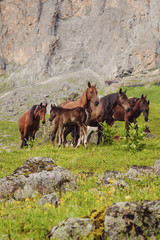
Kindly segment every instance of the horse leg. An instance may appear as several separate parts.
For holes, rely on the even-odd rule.
[[[98,126],[98,140],[97,145],[99,145],[102,140],[102,131],[103,129],[101,125],[99,123]]]
[[[79,127],[76,123],[74,126],[73,134],[72,138],[73,136],[73,146],[75,147],[77,144],[79,136]]]
[[[58,132],[59,133],[58,138],[59,139],[58,143],[58,147],[60,147],[62,143],[62,135],[63,127],[60,123],[59,125]]]
[[[79,126],[80,135],[78,140],[76,148],[78,148],[80,146],[81,140],[83,133],[82,126]]]
[[[125,118],[125,125],[126,133],[126,137],[129,137],[129,122],[128,118]]]
[[[51,138],[52,136],[52,144],[54,147],[54,142],[58,128],[58,123],[56,121],[55,124],[52,134]]]
[[[84,147],[87,148],[87,128],[85,124],[83,126],[84,140]]]

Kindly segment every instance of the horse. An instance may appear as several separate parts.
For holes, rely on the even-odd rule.
[[[67,109],[63,108],[60,106],[52,105],[51,103],[51,107],[49,121],[53,121],[51,120],[55,119],[54,125],[54,129],[52,135],[52,143],[54,146],[54,142],[57,131],[58,129],[58,147],[59,145],[59,148],[62,143],[64,147],[64,127],[70,125],[75,124],[75,123],[79,126],[80,132],[80,134],[76,148],[77,147],[79,147],[82,139],[83,133],[84,135],[84,145],[86,149],[87,147],[87,126],[85,125],[89,124],[90,118],[91,118],[91,114],[90,110],[82,108],[83,107],[78,107],[70,109]]]
[[[90,120],[89,126],[98,126],[98,144],[100,143],[102,135],[102,126],[98,123],[106,121],[110,126],[113,121],[113,118],[114,108],[118,105],[122,107],[125,111],[125,112],[129,112],[130,111],[130,107],[126,93],[126,91],[123,92],[121,88],[120,89],[118,93],[113,93],[105,96],[101,98],[97,107],[96,107],[91,103],[90,102],[91,116],[91,122]]]
[[[86,109],[90,109],[90,103],[91,103],[96,107],[99,103],[99,99],[97,95],[98,93],[96,86],[96,84],[92,85],[90,84],[92,83],[88,82],[88,86],[87,88],[82,94],[76,101],[67,101],[63,102],[60,106],[64,108],[71,109],[77,107],[82,107]],[[64,131],[64,138],[65,143],[67,142],[66,139],[67,135],[71,132],[73,131],[73,127],[74,128],[74,132],[78,131],[78,129],[77,125],[73,126],[74,125],[67,127]],[[74,136],[73,144],[76,145],[76,135],[74,134],[75,138]]]
[[[136,126],[137,120],[135,120],[139,117],[142,112],[143,112],[145,122],[148,122],[149,108],[149,99],[147,102],[146,96],[144,97],[142,93],[141,98],[129,98],[128,101],[130,105],[131,109],[127,114],[122,107],[117,105],[114,109],[114,112],[112,116],[113,118],[113,120],[111,124],[112,126],[115,121],[125,121],[125,126],[128,136],[129,129],[129,125],[130,123],[134,123]]]
[[[27,142],[29,139],[33,139],[33,141],[35,137],[35,133],[39,130],[40,124],[40,120],[42,120],[42,124],[45,124],[45,118],[47,103],[44,105],[43,106],[41,102],[40,105],[33,105],[31,109],[30,109],[20,117],[19,122],[19,130],[21,135],[22,145],[21,143],[21,148],[24,148],[22,147],[27,146]]]

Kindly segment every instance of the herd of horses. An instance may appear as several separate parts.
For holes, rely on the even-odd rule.
[[[141,95],[141,98],[128,98],[125,91],[120,90],[116,93],[110,94],[99,99],[97,90],[96,85],[92,85],[88,81],[88,87],[79,98],[75,101],[67,101],[63,102],[60,106],[52,105],[51,103],[51,107],[49,120],[52,121],[54,120],[54,126],[52,134],[52,142],[53,146],[57,133],[57,140],[58,146],[65,145],[67,142],[66,138],[69,133],[72,133],[73,139],[73,145],[79,148],[81,141],[85,148],[87,147],[87,126],[91,126],[98,127],[98,140],[97,144],[101,143],[102,137],[102,126],[101,122],[105,122],[109,125],[112,126],[115,121],[125,121],[125,127],[128,134],[129,132],[129,127],[130,123],[134,123],[136,127],[137,119],[143,111],[145,121],[148,121],[149,107],[149,101],[146,96]],[[28,141],[35,138],[35,134],[38,130],[40,126],[40,119],[44,125],[45,121],[46,110],[47,104],[43,105],[42,103],[39,105],[35,105],[20,117],[19,122],[19,129],[21,136],[22,141],[21,148],[27,145]]]

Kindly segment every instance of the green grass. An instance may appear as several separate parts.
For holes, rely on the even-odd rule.
[[[125,151],[123,147],[123,139],[116,141],[110,146],[106,146],[102,144],[99,146],[88,144],[88,150],[81,146],[78,150],[71,147],[67,148],[52,146],[51,142],[43,145],[38,145],[36,141],[32,148],[24,149],[19,148],[21,141],[17,122],[0,121],[0,178],[12,173],[16,168],[21,166],[29,157],[40,156],[52,158],[57,165],[61,166],[70,171],[76,176],[78,188],[74,191],[61,194],[60,205],[56,208],[49,204],[44,208],[36,203],[40,196],[30,199],[25,199],[28,201],[14,201],[0,202],[0,214],[2,221],[0,221],[0,237],[5,235],[7,239],[45,239],[47,233],[47,229],[49,229],[63,220],[70,217],[89,216],[94,209],[98,210],[108,207],[113,203],[121,201],[148,200],[155,200],[160,198],[160,177],[151,178],[144,175],[141,181],[136,181],[125,179],[128,183],[129,187],[125,189],[121,189],[115,186],[108,187],[101,185],[97,185],[98,175],[103,175],[106,170],[117,170],[123,172],[127,172],[130,166],[137,165],[153,166],[155,162],[160,156],[160,102],[159,104],[160,87],[152,85],[147,87],[128,88],[127,92],[128,96],[133,96],[140,97],[142,93],[150,100],[150,104],[149,123],[147,123],[154,137],[149,139],[144,139],[145,146],[144,150],[134,153],[130,151]],[[122,136],[124,132],[124,122],[116,122],[116,135]],[[138,118],[139,126],[145,125],[143,115]],[[93,176],[88,177],[84,174],[80,175],[79,172],[92,172]],[[60,197],[59,193],[56,194]]]

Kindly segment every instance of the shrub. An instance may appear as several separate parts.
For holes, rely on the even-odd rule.
[[[102,131],[101,131],[103,135],[104,141],[104,143],[108,145],[112,145],[114,140],[113,137],[115,134],[115,129],[107,124],[106,122],[101,123],[103,122],[100,123],[100,124],[102,128]]]
[[[140,150],[144,149],[145,144],[146,143],[142,142],[144,138],[145,133],[144,132],[144,127],[138,127],[138,129],[135,129],[135,125],[132,123],[131,122],[129,131],[129,135],[128,137],[126,132],[125,130],[124,137],[124,149],[127,150],[135,152],[138,151],[142,151]]]

